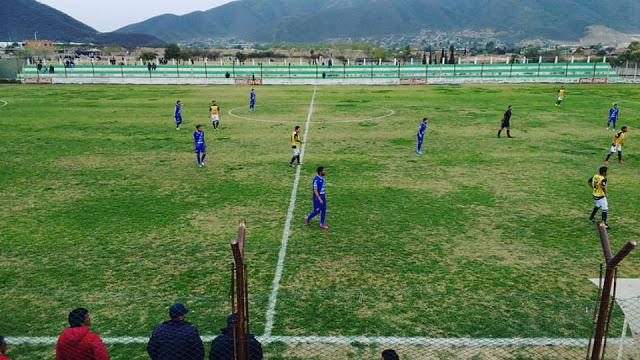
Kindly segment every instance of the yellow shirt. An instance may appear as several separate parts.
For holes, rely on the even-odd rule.
[[[564,98],[565,94],[565,90],[564,89],[560,89],[558,92],[558,97],[560,98]]]
[[[219,106],[212,106],[214,105],[210,106],[209,113],[211,115],[218,115],[219,113]]]
[[[616,146],[622,146],[625,138],[625,132],[624,134],[621,130],[614,138],[613,144]]]
[[[597,174],[592,177],[592,191],[594,198],[601,198],[606,196],[606,195],[602,187],[607,185],[606,184],[606,178],[600,175],[601,174]]]
[[[291,135],[291,145],[295,147],[299,147],[301,144],[301,143],[298,137],[298,134],[294,131]]]

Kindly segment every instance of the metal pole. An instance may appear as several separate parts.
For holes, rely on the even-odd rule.
[[[569,64],[567,61],[565,71],[565,77],[568,77],[568,72]]]
[[[264,64],[260,63],[260,75],[262,81],[263,78],[263,65]]]
[[[540,70],[541,64],[539,61],[538,66],[538,71],[537,76],[539,79],[540,75]]]
[[[373,78],[373,62],[371,62],[371,78]]]
[[[509,77],[512,78],[513,63],[511,63],[510,66],[510,73]]]
[[[633,250],[636,245],[636,241],[630,240],[613,258],[610,250],[608,237],[604,223],[600,222],[598,228],[600,234],[601,242],[607,266],[599,309],[595,335],[591,357],[591,360],[600,360],[603,352],[603,343],[606,332],[607,321],[610,307],[609,304],[611,297],[611,290],[616,268],[621,261]]]
[[[635,64],[634,79],[633,77],[635,83],[635,80],[636,82],[638,71],[638,63]]]
[[[123,67],[122,62],[120,66],[121,68],[121,77],[124,78]]]
[[[289,63],[288,74],[289,72],[289,80],[291,77],[291,63]]]
[[[480,77],[483,78],[483,73],[484,63],[482,63],[481,66],[481,72]]]
[[[235,59],[232,63],[232,70],[233,76],[235,79]]]
[[[91,63],[92,67],[92,70],[93,78],[95,78],[95,72],[94,63],[92,59]]]
[[[453,73],[454,79],[456,76],[456,64],[454,61],[454,66]]]
[[[177,61],[176,64],[176,69],[178,79],[180,77],[179,70],[179,61]]]
[[[204,64],[205,68],[205,78],[208,78],[208,74],[207,63],[206,60]]]
[[[597,61],[595,64],[594,62],[593,71],[592,77],[595,78],[596,72]]]
[[[316,61],[316,80],[318,77],[318,65]]]
[[[343,78],[346,78],[346,64],[343,63]]]

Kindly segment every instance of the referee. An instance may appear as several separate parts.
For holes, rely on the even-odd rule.
[[[512,113],[512,105],[509,105],[506,112],[504,114],[501,123],[501,127],[497,135],[499,139],[501,134],[505,127],[507,130],[507,137],[509,138],[513,138],[510,134],[510,120]]]

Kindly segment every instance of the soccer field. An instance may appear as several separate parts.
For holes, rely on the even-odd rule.
[[[92,329],[105,338],[148,337],[173,303],[184,302],[192,311],[188,318],[204,336],[218,335],[230,310],[229,294],[231,253],[228,241],[237,235],[237,221],[246,218],[252,333],[264,335],[271,295],[277,298],[271,336],[363,336],[453,338],[588,338],[596,289],[587,279],[597,277],[603,256],[596,228],[587,220],[593,204],[586,180],[597,172],[607,154],[614,132],[605,130],[608,108],[616,101],[621,108],[618,126],[629,125],[623,165],[612,160],[608,176],[612,251],[640,234],[640,146],[635,133],[640,127],[640,87],[629,85],[568,85],[564,105],[554,107],[557,85],[462,85],[383,87],[365,86],[317,87],[307,86],[257,86],[257,111],[248,112],[249,86],[30,86],[2,85],[0,89],[0,306],[3,310],[0,333],[9,337],[55,337],[65,328],[69,310],[87,306],[93,317]],[[312,210],[311,183],[317,166],[327,166],[328,231],[304,226],[303,217]],[[300,125],[307,144],[284,258],[281,247],[297,171],[287,166],[292,155],[288,138],[295,125]],[[52,358],[54,345],[8,345],[11,359]],[[198,168],[190,141],[196,123],[204,125],[208,154],[205,168]],[[144,344],[109,344],[113,359],[145,359]],[[619,278],[640,278],[640,254],[634,252],[620,265]],[[502,115],[510,103],[514,108],[511,122],[513,139],[495,137]],[[222,108],[221,131],[212,132],[206,109],[214,98]],[[415,154],[415,132],[424,115],[430,118],[422,156]],[[284,343],[265,344],[267,358],[295,358]],[[182,131],[174,130],[173,106],[178,99],[184,104]],[[357,354],[344,350],[351,358],[378,358],[377,348]],[[276,292],[272,286],[278,264],[283,272]],[[619,334],[620,318],[616,317],[612,330]]]

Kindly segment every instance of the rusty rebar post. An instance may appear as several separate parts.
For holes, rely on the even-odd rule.
[[[616,255],[612,257],[605,223],[599,222],[598,227],[602,246],[606,262],[606,270],[599,308],[594,342],[590,360],[600,360],[603,355],[603,344],[606,333],[607,322],[610,306],[611,296],[612,298],[611,290],[616,268],[621,261],[636,247],[636,240],[630,240]]]

